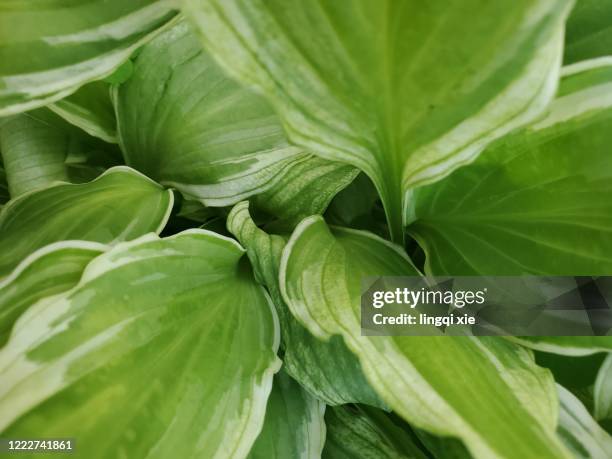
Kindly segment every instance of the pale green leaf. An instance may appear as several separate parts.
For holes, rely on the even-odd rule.
[[[281,296],[278,283],[278,273],[282,251],[286,243],[284,238],[278,235],[269,235],[257,227],[250,217],[248,202],[238,203],[232,210],[227,221],[228,228],[246,249],[254,269],[258,281],[268,289],[278,312],[281,324],[281,329],[284,369],[303,386],[320,399],[331,405],[356,402],[379,406],[384,406],[366,381],[357,358],[349,351],[341,337],[336,336],[328,341],[323,341],[315,337],[291,315]]]
[[[559,423],[558,429],[559,435],[574,454],[574,458],[587,459],[609,459],[612,455],[612,438],[606,431],[601,428],[578,399],[571,392],[557,384],[560,404]]]
[[[257,87],[270,98],[282,117],[291,141],[328,159],[347,162],[366,172],[374,182],[383,200],[394,241],[402,239],[402,208],[405,190],[442,178],[455,168],[474,159],[486,144],[540,114],[554,93],[562,53],[564,21],[573,2],[566,0],[466,0],[447,2],[350,0],[346,1],[307,0],[288,3],[282,0],[183,0],[183,10],[198,27],[206,47],[239,80]]]
[[[117,143],[116,120],[110,94],[110,85],[102,81],[95,81],[84,86],[79,89],[73,94],[50,105],[49,109],[53,111],[70,123],[82,129],[89,134],[99,138],[107,142]]]
[[[328,407],[325,416],[327,436],[322,458],[327,459],[426,459],[427,457],[415,443],[413,438],[399,426],[394,423],[391,415],[379,409],[352,405],[345,405],[334,407]]]
[[[564,54],[564,63],[570,64],[585,60],[612,55],[612,28],[609,21],[612,16],[612,0],[578,0],[575,5],[567,21]]]
[[[552,378],[549,372],[536,366],[529,351],[503,340],[487,338],[438,336],[410,337],[361,336],[360,303],[361,279],[367,276],[417,275],[417,271],[400,248],[369,233],[341,228],[329,229],[320,217],[313,217],[303,221],[296,229],[284,250],[280,270],[280,285],[283,296],[292,312],[313,333],[322,338],[341,334],[348,346],[359,358],[365,374],[371,385],[391,408],[416,427],[425,429],[438,435],[459,437],[474,456],[481,458],[512,458],[516,457],[559,458],[570,456],[556,436],[556,402]]]
[[[204,50],[188,23],[181,21],[161,34],[144,47],[135,60],[133,74],[129,80],[117,88],[115,96],[120,142],[128,164],[163,184],[174,187],[191,199],[198,199],[208,206],[226,206],[271,187],[293,163],[307,160],[310,155],[288,143],[282,127],[271,106],[260,96],[230,79]]]
[[[135,171],[120,165],[109,170],[91,182],[83,184],[59,184],[24,194],[5,205],[0,213],[0,277],[8,274],[17,264],[34,251],[48,244],[64,240],[77,239],[105,243],[111,243],[133,239],[149,232],[159,232],[165,225],[173,205],[172,191],[167,190]]]
[[[48,0],[43,3],[35,0],[3,1],[1,8],[0,26],[0,116],[13,114],[41,106],[68,96],[85,83],[107,77],[157,30],[175,15],[173,0],[98,0],[85,2],[58,0]]]
[[[604,361],[598,373],[594,387],[594,415],[597,420],[612,419],[612,355],[608,355]]]
[[[249,454],[249,459],[316,459],[321,457],[321,452],[325,441],[326,429],[324,420],[325,404],[306,392],[300,385],[289,377],[284,371],[280,371],[275,377],[266,410],[263,428]]]
[[[0,282],[0,346],[4,345],[17,318],[29,307],[42,298],[65,292],[77,284],[86,265],[95,257],[101,254],[107,247],[97,243],[78,241],[63,241],[43,247],[29,256],[6,278]]]
[[[44,108],[6,118],[0,124],[0,146],[11,196],[15,198],[26,192],[61,181],[81,182],[93,179],[107,168],[120,163],[121,155],[117,148],[90,136],[76,128],[45,108]]]
[[[164,239],[151,235],[118,246],[93,260],[87,267],[79,283],[68,292],[41,300],[20,317],[7,344],[0,352],[0,428],[3,438],[76,438],[79,454],[86,458],[129,457],[198,457],[218,459],[246,457],[263,424],[266,404],[274,373],[281,364],[275,354],[278,344],[278,326],[272,306],[262,288],[255,283],[243,256],[244,250],[234,241],[206,231],[192,230]]]

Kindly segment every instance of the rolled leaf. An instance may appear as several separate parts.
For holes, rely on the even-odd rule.
[[[3,3],[0,18],[0,99],[0,116],[26,111],[66,97],[86,83],[109,75],[140,46],[149,39],[156,30],[170,20],[175,14],[173,2],[168,0],[99,0],[84,2],[67,2],[63,0],[50,0],[43,3],[33,0]]]
[[[612,419],[612,355],[608,355],[604,361],[598,373],[594,387],[594,415],[596,419],[601,420]]]
[[[119,128],[119,139],[128,164],[163,184],[176,188],[191,199],[197,199],[208,206],[226,206],[252,195],[264,191],[276,183],[291,164],[306,160],[309,156],[300,149],[289,144],[282,127],[272,108],[265,99],[230,79],[205,51],[187,22],[179,22],[146,45],[135,60],[132,77],[117,89],[115,95]]]
[[[278,346],[278,326],[272,306],[261,287],[255,283],[247,265],[243,263],[243,249],[234,241],[206,231],[192,230],[164,239],[151,235],[123,244],[96,258],[88,265],[79,284],[68,292],[43,299],[30,308],[16,323],[9,342],[0,352],[0,430],[5,438],[76,438],[76,447],[82,457],[170,457],[245,458],[263,424],[265,409],[274,374],[280,363],[275,354]]]
[[[390,415],[382,410],[354,405],[346,405],[335,407],[327,407],[325,418],[327,430],[327,437],[322,457],[324,459],[424,459],[428,457],[417,445],[412,437],[399,426],[394,423]]]
[[[8,274],[26,257],[36,250],[48,244],[64,240],[77,239],[110,244],[135,238],[150,232],[160,232],[165,225],[173,205],[173,194],[134,170],[121,166],[110,169],[92,182],[81,184],[59,184],[27,193],[9,202],[0,213],[0,277]]]
[[[24,193],[60,181],[83,182],[93,179],[107,168],[120,163],[121,155],[117,148],[90,136],[71,125],[47,109],[43,108],[10,117],[0,122],[0,142],[1,152],[6,171],[11,196],[15,198]]]
[[[467,0],[450,4],[446,2],[350,0],[342,2],[310,0],[297,2],[254,0],[183,0],[185,14],[197,25],[206,47],[239,80],[257,87],[271,99],[280,114],[292,141],[327,159],[347,162],[366,172],[374,182],[383,200],[393,240],[402,241],[402,208],[405,203],[404,194],[410,188],[440,179],[457,167],[474,159],[487,143],[539,115],[554,94],[562,52],[564,21],[573,2],[565,0],[507,0],[491,2]]]
[[[325,440],[326,428],[323,416],[325,412],[325,404],[315,398],[307,392],[295,381],[290,378],[285,372],[281,371],[275,376],[266,411],[264,424],[262,430],[248,456],[249,459],[315,459],[320,458]]]
[[[365,374],[371,385],[389,406],[410,423],[438,435],[459,437],[476,458],[536,457],[541,458],[571,457],[556,435],[556,403],[553,381],[549,372],[535,365],[532,355],[524,349],[501,339],[479,339],[472,337],[405,337],[361,336],[360,305],[361,279],[368,276],[418,275],[417,271],[400,248],[369,233],[341,228],[330,229],[320,217],[312,217],[303,221],[296,229],[284,250],[279,275],[282,294],[291,311],[312,333],[324,339],[334,335],[341,335],[349,347],[359,358]]]
[[[573,453],[575,458],[586,459],[608,459],[612,453],[612,437],[603,429],[599,426],[579,400],[571,392],[559,385],[557,385],[559,395],[560,407],[558,432],[560,436]]]
[[[281,236],[267,233],[257,227],[250,216],[248,202],[242,202],[235,206],[228,217],[227,224],[229,230],[241,243],[246,249],[257,279],[270,293],[280,318],[284,368],[286,372],[310,392],[330,405],[349,403],[361,403],[376,406],[385,406],[366,381],[358,360],[350,351],[340,336],[333,337],[327,342],[315,337],[301,324],[291,314],[280,293],[278,281],[278,275],[282,251],[286,244],[285,239]]]
[[[21,314],[40,299],[64,292],[75,286],[79,280],[84,269],[91,260],[105,251],[107,247],[101,244],[81,241],[62,241],[41,248],[25,259],[7,278],[0,282],[0,346],[4,345],[15,322]]]

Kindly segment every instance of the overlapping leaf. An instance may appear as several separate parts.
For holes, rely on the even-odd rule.
[[[89,134],[105,141],[115,143],[117,142],[116,121],[110,94],[110,85],[103,81],[95,81],[82,87],[73,94],[50,105],[49,108],[67,121],[82,129]]]
[[[270,105],[260,96],[231,80],[205,51],[187,23],[181,22],[157,37],[144,48],[135,61],[132,77],[117,89],[116,98],[120,140],[128,164],[144,172],[161,183],[175,187],[192,199],[198,199],[209,206],[225,206],[268,189],[280,180],[284,173],[293,166],[299,166],[298,174],[319,167],[322,161],[289,144],[280,123]],[[335,163],[326,168],[339,171],[335,178],[348,172],[350,182],[352,169]],[[335,188],[341,187],[341,182],[333,184]]]
[[[467,0],[458,2],[382,1],[355,0],[343,2],[313,0],[288,3],[284,1],[221,0],[217,1],[183,0],[184,12],[197,24],[206,46],[234,76],[257,87],[270,97],[282,118],[292,141],[328,159],[348,162],[366,172],[375,183],[384,202],[394,241],[402,239],[401,216],[404,191],[412,187],[439,179],[461,164],[471,161],[487,143],[539,114],[554,94],[563,39],[563,24],[572,2],[563,0],[518,1],[514,0],[489,2]]]
[[[11,196],[15,198],[24,193],[60,181],[83,182],[93,179],[107,168],[120,163],[121,155],[117,148],[90,136],[65,121],[47,109],[43,108],[10,117],[0,121],[0,148],[6,171]]]
[[[263,428],[248,456],[249,459],[315,459],[320,458],[326,436],[326,429],[323,417],[325,410],[325,404],[308,393],[296,382],[289,377],[285,372],[281,371],[275,376],[271,394],[268,400]]]
[[[174,2],[167,0],[98,0],[85,2],[58,0],[50,0],[43,3],[35,0],[2,2],[0,18],[0,116],[17,113],[41,106],[69,95],[89,81],[100,79],[110,74],[159,28],[175,15]]]
[[[121,166],[110,169],[92,182],[81,184],[59,184],[27,193],[9,202],[0,213],[0,277],[6,275],[32,252],[48,244],[64,240],[77,239],[105,243],[111,243],[133,239],[146,233],[162,231],[173,205],[173,194],[137,172],[126,167]]]
[[[7,344],[0,352],[0,429],[7,438],[54,438],[77,437],[79,454],[90,459],[125,455],[131,457],[171,457],[241,458],[246,456],[261,428],[274,373],[278,368],[278,327],[272,306],[261,287],[254,282],[249,268],[243,261],[244,252],[235,241],[202,230],[192,230],[164,239],[151,235],[132,242],[121,244],[88,264],[80,283],[67,292],[41,300],[20,317]]]
[[[0,284],[0,346],[4,345],[15,322],[20,315],[40,299],[64,292],[75,286],[79,280],[84,269],[91,260],[102,253],[107,247],[101,244],[81,241],[63,241],[43,247],[28,257],[5,279]]]
[[[280,273],[280,284],[283,295],[292,312],[313,333],[322,338],[342,334],[350,349],[357,354],[368,380],[386,403],[412,424],[437,434],[460,437],[474,456],[484,458],[519,457],[558,458],[571,456],[555,435],[556,419],[556,400],[552,378],[548,372],[536,366],[528,351],[504,340],[466,337],[401,337],[361,336],[359,313],[360,305],[361,278],[374,275],[415,275],[417,271],[399,248],[368,233],[338,228],[330,230],[319,216],[304,220],[298,227],[284,250]]]
[[[492,146],[473,163],[455,172],[444,181],[416,190],[408,217],[412,224],[408,229],[419,241],[428,255],[426,269],[431,274],[472,275],[518,275],[526,273],[548,275],[604,275],[612,272],[612,259],[606,255],[612,252],[612,156],[608,153],[612,135],[609,125],[612,118],[612,64],[565,76],[556,99],[545,118]]]
[[[559,424],[558,431],[560,436],[571,450],[576,458],[591,459],[608,459],[612,450],[612,437],[604,430],[600,427],[580,401],[570,392],[561,386],[557,385],[560,403]]]
[[[349,403],[363,403],[375,406],[385,406],[366,381],[357,358],[349,350],[341,337],[335,336],[326,342],[315,337],[292,316],[281,296],[278,283],[278,273],[282,251],[286,243],[283,237],[276,235],[270,235],[256,227],[249,214],[248,203],[244,202],[236,205],[228,217],[228,228],[246,248],[256,275],[260,283],[268,288],[280,316],[284,368],[288,373],[310,392],[330,405]]]
[[[257,208],[265,211],[277,219],[275,225],[278,229],[282,228],[289,232],[304,218],[316,214],[322,214],[327,208],[334,196],[350,184],[355,178],[359,171],[353,167],[312,156],[306,160],[295,164],[269,189],[253,197],[254,204]]]
[[[409,231],[420,243],[427,255],[426,272],[436,275],[606,275],[612,272],[612,259],[607,254],[612,253],[612,156],[608,153],[612,135],[609,126],[612,119],[612,65],[593,60],[589,65],[565,75],[557,97],[545,118],[490,147],[474,163],[457,171],[442,182],[416,190],[412,197],[413,206],[408,212]],[[543,350],[577,355],[612,349],[612,337],[552,337],[548,338],[525,338],[522,342]]]

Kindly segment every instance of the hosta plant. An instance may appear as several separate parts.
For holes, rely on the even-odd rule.
[[[0,423],[1,439],[73,439],[78,457],[324,458],[612,458],[612,337],[362,336],[360,325],[361,280],[367,276],[492,275],[606,276],[612,274],[612,2],[608,0],[431,0],[160,0],[71,2],[22,0],[0,4]]]

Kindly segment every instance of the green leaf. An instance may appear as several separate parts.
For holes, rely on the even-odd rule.
[[[172,191],[166,190],[146,177],[124,166],[110,169],[93,181],[85,184],[59,184],[27,193],[9,202],[0,213],[0,277],[9,273],[17,264],[34,251],[48,244],[62,240],[77,239],[111,244],[116,242],[133,239],[149,232],[159,232],[164,227],[173,205]]]
[[[62,241],[41,248],[25,259],[7,278],[0,282],[0,346],[4,345],[17,318],[28,308],[42,298],[64,292],[75,286],[79,280],[84,269],[91,260],[106,250],[106,246],[96,243],[80,241]]]
[[[121,156],[117,148],[90,136],[69,124],[46,108],[42,108],[5,119],[0,124],[0,149],[6,169],[9,188],[13,199],[29,191],[61,181],[83,182],[93,179],[107,168],[119,163]]]
[[[459,2],[383,1],[356,0],[341,2],[311,0],[288,3],[282,0],[183,0],[184,11],[198,27],[207,48],[239,80],[257,87],[274,103],[293,142],[327,159],[347,162],[366,172],[376,185],[385,206],[393,240],[402,241],[402,210],[405,190],[442,178],[455,168],[474,159],[486,144],[540,114],[554,93],[562,50],[564,21],[573,2],[565,0],[507,0],[491,2],[464,0]]]
[[[128,164],[163,184],[177,189],[191,199],[198,199],[208,206],[227,206],[267,189],[276,183],[291,164],[306,160],[310,155],[289,144],[279,121],[270,105],[250,89],[242,87],[228,77],[205,51],[189,25],[183,21],[163,32],[143,48],[134,62],[133,75],[127,82],[119,86],[115,95],[120,142]]]
[[[371,385],[391,408],[416,427],[425,429],[437,435],[460,437],[474,456],[484,458],[537,457],[541,459],[570,457],[555,435],[556,417],[556,403],[553,381],[549,372],[536,366],[530,353],[525,349],[501,339],[445,336],[405,337],[362,336],[360,325],[360,303],[361,279],[368,276],[417,275],[417,271],[400,248],[369,233],[341,228],[329,229],[321,217],[312,217],[303,221],[296,229],[284,250],[280,270],[280,285],[283,296],[291,311],[312,333],[324,339],[332,335],[342,335],[348,346],[359,358],[365,374]]]
[[[564,54],[564,63],[570,64],[589,59],[612,55],[612,29],[610,25],[610,17],[612,17],[612,0],[578,0],[567,21]]]
[[[609,153],[612,131],[608,128],[612,117],[612,63],[566,75],[547,116],[536,123],[511,135],[489,148],[473,163],[456,171],[444,181],[416,190],[412,197],[412,207],[408,213],[409,231],[419,242],[427,254],[426,272],[436,275],[518,275],[525,274],[556,275],[605,275],[612,272],[612,258],[606,256],[612,249],[612,158]]]
[[[310,395],[284,372],[283,370],[276,374],[266,409],[264,424],[262,430],[249,454],[248,459],[297,459],[320,458],[325,440],[326,430],[324,419],[325,404]]]
[[[99,138],[107,142],[117,143],[116,122],[115,116],[110,94],[110,85],[102,81],[95,81],[84,86],[79,89],[73,94],[50,105],[48,108],[72,124],[82,129],[89,134]]]
[[[328,407],[325,414],[325,419],[327,430],[327,437],[322,457],[324,459],[426,459],[427,457],[414,442],[413,438],[399,426],[395,424],[390,415],[378,409],[353,405],[344,405],[335,407]]]
[[[275,305],[280,318],[284,367],[285,371],[310,392],[330,405],[356,402],[379,406],[384,406],[367,382],[357,359],[346,346],[342,338],[337,335],[328,341],[323,341],[315,337],[302,325],[291,314],[281,296],[278,283],[278,275],[282,251],[286,243],[284,238],[278,235],[270,235],[258,228],[249,215],[249,206],[246,201],[236,205],[228,216],[227,225],[229,230],[246,249],[258,281],[268,289]]]
[[[408,213],[409,233],[416,238],[427,254],[425,272],[434,275],[606,275],[612,272],[612,258],[605,255],[612,252],[612,156],[608,153],[612,135],[609,126],[612,116],[612,64],[592,61],[581,68],[566,70],[557,97],[545,118],[491,146],[473,163],[456,171],[444,181],[416,190],[412,197],[412,207]],[[519,339],[521,343],[539,350],[572,355],[583,355],[604,350],[612,350],[612,337],[532,337]]]
[[[3,2],[0,20],[0,56],[0,116],[13,114],[41,106],[68,96],[85,83],[107,77],[158,29],[175,15],[173,2],[166,0],[138,0],[127,2],[123,0],[113,0],[81,2],[60,0],[46,0],[43,5],[34,0]]]
[[[598,373],[594,387],[594,417],[599,420],[612,419],[612,355],[608,355],[604,361]]]
[[[594,459],[608,459],[612,451],[612,438],[606,431],[601,428],[578,399],[570,392],[558,384],[557,386],[560,404],[559,423],[558,431],[560,436],[568,447],[572,450],[575,458]]]
[[[348,186],[359,173],[357,169],[342,163],[328,161],[311,155],[305,160],[294,164],[287,171],[271,188],[255,196],[253,200],[256,207],[276,217],[275,230],[285,229],[289,232],[303,219],[312,215],[323,214],[336,194]]]
[[[261,287],[254,282],[247,264],[243,263],[243,249],[234,241],[206,231],[192,230],[164,239],[149,235],[132,242],[120,244],[88,265],[79,284],[66,293],[43,299],[31,308],[18,320],[8,343],[0,352],[0,421],[3,438],[76,438],[79,454],[87,458],[126,457],[181,457],[236,458],[245,457],[260,431],[273,376],[280,364],[275,354],[278,346],[278,326],[272,306]]]

